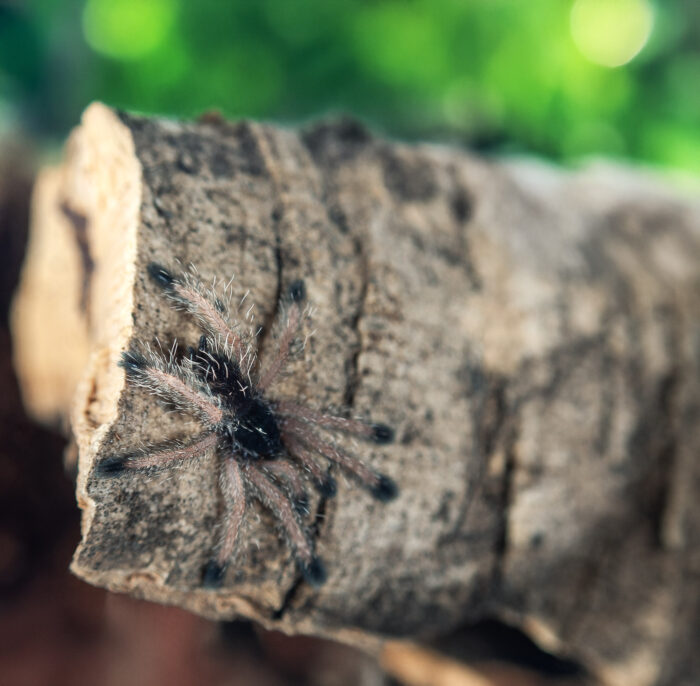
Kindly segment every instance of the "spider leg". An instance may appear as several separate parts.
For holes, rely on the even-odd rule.
[[[221,302],[210,293],[204,290],[201,285],[190,276],[175,276],[162,266],[155,263],[150,263],[147,268],[150,276],[155,283],[162,288],[169,297],[198,320],[207,331],[215,337],[220,337],[225,347],[231,345],[238,358],[242,357],[245,352],[245,347],[239,335],[232,330],[222,314],[225,307]]]
[[[120,456],[109,457],[99,463],[97,470],[99,475],[104,477],[115,476],[129,470],[136,470],[162,466],[195,458],[217,445],[218,438],[214,432],[205,432],[187,444]]]
[[[323,563],[314,553],[313,546],[298,517],[289,498],[269,480],[263,471],[255,463],[250,463],[244,466],[246,478],[256,491],[258,497],[264,506],[268,508],[280,523],[292,548],[297,564],[305,579],[311,585],[317,587],[323,584],[327,578]]]
[[[165,399],[175,403],[180,408],[192,412],[210,426],[217,426],[223,420],[223,411],[218,405],[213,396],[202,393],[195,388],[201,385],[196,377],[189,378],[188,372],[181,367],[174,365],[168,366],[162,359],[155,355],[151,355],[150,359],[138,352],[131,350],[123,353],[119,365],[126,370],[127,377],[139,385]]]
[[[292,438],[296,437],[298,443],[306,444],[316,452],[355,476],[372,494],[377,499],[386,502],[395,498],[398,494],[398,488],[392,479],[372,469],[356,458],[351,456],[334,446],[318,438],[308,425],[292,419],[285,422],[285,429]]]
[[[295,434],[282,428],[282,439],[286,449],[295,458],[309,471],[316,485],[318,491],[325,497],[332,497],[336,494],[337,486],[334,478],[322,469],[314,457],[295,436]]]
[[[304,481],[295,467],[289,460],[278,458],[278,459],[267,461],[264,466],[264,470],[276,477],[281,477],[288,485],[294,499],[294,508],[300,516],[308,513],[308,497],[305,488]]]
[[[378,444],[387,444],[392,442],[394,438],[394,430],[384,423],[367,423],[359,420],[349,419],[319,412],[308,407],[289,401],[283,400],[275,403],[275,408],[279,414],[296,418],[323,428],[335,430],[354,435]]]
[[[301,322],[302,312],[301,304],[305,298],[305,289],[304,282],[300,280],[294,282],[290,287],[288,293],[291,303],[288,309],[286,324],[279,340],[277,351],[274,358],[261,375],[256,385],[257,389],[261,392],[268,388],[287,363],[290,353],[291,345]]]
[[[216,548],[216,555],[208,562],[203,571],[203,586],[211,588],[218,587],[222,581],[224,573],[235,547],[239,531],[246,509],[246,496],[242,472],[240,467],[234,456],[228,456],[223,462],[220,473],[220,488],[225,502],[225,514],[220,526]]]

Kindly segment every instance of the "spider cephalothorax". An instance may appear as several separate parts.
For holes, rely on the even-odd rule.
[[[250,346],[228,320],[226,305],[212,292],[206,290],[192,273],[177,275],[152,262],[147,273],[173,303],[193,315],[206,333],[184,359],[177,360],[149,350],[145,353],[133,348],[123,353],[121,364],[130,380],[199,419],[203,430],[186,442],[153,447],[139,452],[105,458],[98,467],[102,476],[114,476],[129,470],[144,470],[196,458],[209,451],[217,451],[220,471],[219,481],[225,507],[214,555],[203,571],[203,583],[209,587],[219,585],[236,546],[237,535],[251,497],[259,501],[274,514],[305,579],[315,587],[325,582],[325,568],[316,553],[304,516],[308,514],[306,486],[310,481],[325,497],[332,497],[336,490],[334,478],[319,463],[319,457],[336,464],[359,481],[380,501],[392,500],[397,494],[395,483],[323,437],[322,431],[340,431],[381,445],[393,441],[393,430],[385,424],[375,424],[317,411],[305,405],[268,395],[269,389],[286,364],[302,320],[302,305],[306,297],[303,281],[292,283],[282,303],[286,316],[275,355],[268,364],[259,369]]]

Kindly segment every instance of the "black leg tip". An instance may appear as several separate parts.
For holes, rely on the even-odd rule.
[[[309,502],[307,494],[301,494],[294,499],[294,508],[297,513],[301,516],[307,515],[309,512]]]
[[[175,279],[171,273],[159,264],[153,262],[148,265],[147,270],[150,277],[156,284],[165,290],[169,290],[172,286]]]
[[[321,559],[317,557],[313,557],[309,563],[300,563],[300,569],[306,582],[313,587],[317,588],[323,585],[327,578],[325,567]]]
[[[118,365],[119,366],[125,369],[128,376],[132,376],[137,374],[147,366],[147,362],[144,356],[139,353],[132,351],[124,351]]]
[[[215,589],[220,587],[223,579],[226,567],[220,564],[215,560],[210,560],[203,569],[202,578],[202,585],[206,588]]]
[[[125,463],[127,458],[121,457],[110,457],[100,462],[97,467],[97,474],[102,477],[111,477],[116,476],[124,472],[126,468]]]
[[[297,280],[290,285],[289,290],[289,296],[293,303],[299,303],[306,299],[306,291],[305,284],[303,280]]]
[[[379,475],[376,485],[372,487],[371,492],[375,498],[383,502],[388,502],[395,499],[398,494],[398,488],[395,482],[390,478],[384,475]]]
[[[372,425],[372,440],[377,444],[383,445],[393,442],[395,435],[394,430],[388,425],[381,423]]]
[[[332,476],[328,475],[323,480],[318,483],[318,491],[322,496],[327,498],[331,498],[335,496],[337,492],[337,485],[336,481]]]

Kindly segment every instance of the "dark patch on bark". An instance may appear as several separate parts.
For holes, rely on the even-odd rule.
[[[209,159],[209,167],[212,174],[215,178],[228,178],[233,177],[235,168],[235,151],[222,147],[213,153]]]
[[[269,175],[269,171],[266,166],[264,158],[260,150],[255,133],[254,133],[250,124],[244,121],[238,124],[234,129],[234,134],[237,136],[241,153],[247,161],[246,172],[254,176],[262,176]]]
[[[205,162],[213,177],[219,179],[232,178],[239,173],[254,176],[267,175],[267,170],[249,122],[241,122],[234,126],[228,126],[227,135],[224,139],[203,128],[197,131],[189,127],[178,134],[169,134],[165,138],[174,151],[173,160],[170,164],[173,170],[193,175],[201,172],[202,166]],[[137,152],[141,157],[141,151],[150,149],[147,142],[164,138],[162,130],[146,119],[119,112],[119,117],[130,130],[134,139]],[[150,169],[149,160],[141,158],[144,171]],[[166,173],[162,168],[159,177]]]
[[[349,325],[349,329],[355,337],[351,358],[346,363],[346,377],[347,381],[344,396],[345,407],[352,408],[354,407],[356,393],[360,383],[359,364],[359,356],[362,351],[359,327],[364,311],[368,287],[368,275],[367,258],[362,240],[355,237],[353,243],[359,264],[362,271],[361,286],[357,307],[352,316]]]
[[[474,213],[474,201],[470,194],[463,188],[458,187],[451,196],[450,201],[450,206],[454,217],[459,224],[465,224],[471,219]]]
[[[341,233],[345,234],[349,233],[350,229],[346,213],[342,209],[338,204],[334,204],[329,207],[328,212],[329,219],[338,229]]]
[[[506,401],[506,377],[491,373],[484,376],[486,391],[483,396],[483,402],[475,405],[476,414],[475,419],[476,432],[481,454],[488,460],[501,436],[508,412]]]
[[[186,174],[195,175],[199,173],[202,167],[202,161],[201,161],[203,150],[201,142],[201,136],[188,132],[183,132],[176,140],[174,147],[177,151],[176,164],[177,168]]]
[[[655,392],[641,412],[639,420],[629,442],[629,454],[637,456],[640,462],[650,465],[639,472],[643,483],[637,490],[637,498],[640,508],[651,521],[657,545],[662,545],[661,531],[669,497],[670,480],[673,473],[678,439],[676,434],[677,408],[677,396],[681,385],[678,372],[674,370],[661,379]]]
[[[426,163],[414,154],[410,159],[404,156],[385,145],[380,151],[380,160],[383,168],[384,182],[391,194],[400,202],[427,202],[435,197],[438,191],[438,186],[432,165]]]
[[[514,481],[516,470],[515,445],[517,440],[517,426],[515,422],[510,422],[512,429],[506,439],[505,452],[505,464],[502,477],[498,511],[500,518],[500,524],[495,546],[495,552],[494,565],[490,587],[490,591],[494,596],[507,595],[503,590],[504,578],[504,570],[509,544],[509,520],[511,513],[514,494],[515,490]]]
[[[496,484],[485,483],[489,460],[497,444],[503,441],[506,421],[512,417],[515,410],[509,407],[507,401],[507,378],[503,375],[485,371],[478,360],[474,359],[472,353],[466,352],[463,366],[458,373],[458,377],[464,389],[464,395],[471,399],[473,435],[471,461],[475,467],[467,480],[458,501],[459,507],[454,524],[449,531],[440,537],[439,545],[447,548],[449,544],[465,538],[466,521],[476,492],[482,488],[487,492],[495,489],[494,498],[498,498],[501,491],[500,481]],[[483,534],[482,541],[492,541],[492,534]]]
[[[455,229],[455,240],[464,266],[464,270],[474,290],[479,291],[483,288],[482,280],[476,268],[469,239],[469,224],[474,212],[474,199],[460,183],[457,171],[453,166],[449,166],[449,172],[454,188],[449,192],[448,199],[450,210],[455,219],[454,225]]]
[[[366,149],[373,139],[371,133],[360,121],[347,117],[337,120],[318,124],[302,132],[301,139],[316,163],[321,166],[335,167],[354,159]]]
[[[426,255],[435,255],[448,266],[460,269],[464,272],[474,290],[479,290],[482,286],[481,281],[470,258],[467,244],[463,232],[463,227],[459,226],[457,232],[451,236],[425,235],[416,231],[411,225],[405,225],[401,233],[402,238],[410,240],[417,250]],[[432,276],[432,282],[437,283],[440,277],[436,272]]]

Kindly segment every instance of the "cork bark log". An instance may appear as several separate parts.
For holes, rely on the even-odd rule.
[[[230,124],[211,116],[193,124],[135,117],[93,104],[69,141],[62,166],[43,172],[35,193],[31,245],[14,313],[16,361],[26,401],[36,415],[48,420],[69,418],[78,451],[78,502],[83,511],[83,537],[72,570],[86,581],[218,618],[248,616],[268,626],[376,646],[386,637],[430,638],[482,617],[497,617],[522,628],[548,649],[577,658],[608,683],[669,684],[693,670],[693,632],[698,629],[700,389],[700,202],[639,173],[602,165],[567,172],[532,161],[484,160],[459,149],[385,142],[348,120],[295,131],[249,122]],[[330,575],[318,591],[301,582],[266,510],[246,519],[236,558],[220,591],[201,589],[201,569],[210,554],[220,502],[212,459],[178,470],[106,480],[95,476],[95,463],[106,456],[194,431],[196,424],[128,384],[116,361],[132,340],[194,343],[199,333],[187,316],[168,307],[144,272],[149,262],[195,264],[204,280],[233,278],[234,298],[250,290],[266,347],[281,291],[302,277],[315,308],[312,339],[284,382],[284,389],[321,407],[344,406],[397,427],[396,444],[361,448],[361,456],[397,480],[402,493],[389,505],[374,501],[352,483],[341,481],[337,498],[312,502],[315,542]]]

